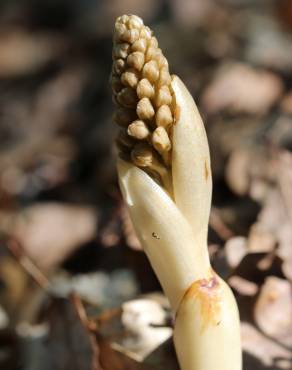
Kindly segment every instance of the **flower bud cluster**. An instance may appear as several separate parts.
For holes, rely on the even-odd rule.
[[[174,120],[173,109],[173,100],[169,70],[167,61],[158,45],[157,39],[152,35],[152,31],[144,25],[142,19],[134,15],[123,15],[117,19],[115,24],[113,54],[113,62],[111,80],[114,101],[117,105],[114,120],[121,128],[117,140],[117,145],[122,156],[132,161],[136,165],[159,173],[161,167],[169,167],[170,161],[172,124]]]

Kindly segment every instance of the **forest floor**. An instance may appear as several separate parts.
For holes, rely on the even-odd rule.
[[[47,1],[28,0],[23,2],[3,1],[0,6],[0,368],[4,370],[119,370],[178,369],[172,338],[173,319],[167,301],[134,233],[118,189],[115,167],[113,109],[108,81],[111,67],[112,27],[116,16],[129,12],[138,14],[152,27],[167,58],[172,72],[180,76],[194,96],[205,123],[210,145],[213,177],[213,204],[210,217],[209,248],[213,267],[232,287],[240,309],[245,370],[273,370],[292,369],[292,33],[292,4],[290,0],[206,0],[88,1]]]

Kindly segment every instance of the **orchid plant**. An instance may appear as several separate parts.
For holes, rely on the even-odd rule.
[[[181,370],[238,370],[242,369],[239,316],[236,302],[230,288],[212,269],[207,248],[207,237],[212,191],[212,181],[209,149],[205,128],[193,98],[179,77],[170,74],[168,63],[150,29],[144,25],[142,19],[134,15],[123,15],[116,20],[114,32],[113,63],[111,78],[113,97],[117,107],[114,120],[121,127],[116,141],[119,154],[117,164],[120,187],[136,232],[175,314],[174,342]]]

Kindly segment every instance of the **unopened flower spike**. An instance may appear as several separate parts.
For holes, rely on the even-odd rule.
[[[207,246],[207,234],[212,192],[212,185],[209,148],[203,122],[191,95],[178,77],[170,74],[167,60],[160,49],[152,31],[144,25],[142,19],[134,15],[123,15],[116,20],[113,41],[113,64],[111,78],[113,97],[116,107],[114,119],[120,129],[116,142],[119,153],[118,165],[118,173],[121,190],[129,211],[135,230],[169,300],[175,316],[174,340],[181,370],[241,370],[241,354],[239,320],[237,305],[229,286],[211,269]]]
[[[121,127],[120,131],[126,130],[126,135],[130,138],[125,142],[119,140],[118,148],[121,154],[128,154],[134,164],[155,176],[168,191],[172,194],[171,169],[171,137],[174,120],[173,111],[173,99],[171,85],[171,79],[166,58],[158,47],[158,43],[151,30],[145,26],[139,17],[132,15],[124,15],[117,19],[114,32],[113,63],[111,80],[114,100],[118,107],[115,117],[116,123]]]

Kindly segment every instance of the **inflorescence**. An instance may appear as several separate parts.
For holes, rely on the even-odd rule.
[[[114,101],[117,106],[114,119],[120,128],[117,140],[117,144],[121,157],[150,172],[161,180],[165,181],[166,172],[169,172],[171,148],[171,133],[174,120],[174,105],[171,87],[171,78],[167,61],[158,45],[157,39],[152,35],[152,31],[144,25],[142,19],[134,15],[124,15],[116,19],[113,44],[113,62],[111,80]]]

